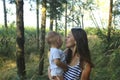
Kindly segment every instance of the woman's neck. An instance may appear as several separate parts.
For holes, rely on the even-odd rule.
[[[76,56],[75,55],[75,48],[73,47],[69,49],[73,50],[72,51],[72,57]]]
[[[75,55],[73,55],[71,60],[69,64],[70,66],[74,66],[78,64],[80,60],[80,58],[75,52]]]

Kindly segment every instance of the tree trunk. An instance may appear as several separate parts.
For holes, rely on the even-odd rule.
[[[53,0],[51,0],[50,5],[50,31],[53,31]]]
[[[84,15],[83,14],[81,15],[82,21],[82,29],[84,29],[84,24],[83,19]]]
[[[52,19],[50,15],[50,31],[53,31],[53,17]]]
[[[112,25],[111,27],[112,21],[112,12],[113,4],[113,0],[110,0],[110,3],[109,14],[108,27],[108,34],[107,37],[108,35],[107,39],[109,43],[110,40],[111,33]]]
[[[74,20],[74,1],[72,1],[72,13],[71,11],[72,15],[72,20]],[[72,27],[74,27],[74,21],[72,21]]]
[[[66,2],[65,13],[65,38],[67,35],[67,0]]]
[[[16,53],[17,61],[16,59],[17,64],[17,68],[18,70],[17,73],[18,71],[18,75],[20,79],[21,80],[25,80],[26,73],[25,69],[25,65],[24,50],[24,28],[23,13],[23,0],[16,0],[16,18],[17,26],[16,24],[17,28],[17,35],[16,42],[17,40],[16,47]]]
[[[4,25],[7,29],[7,17],[6,4],[6,0],[3,0],[4,13]]]
[[[43,0],[42,3],[42,12],[41,25],[41,35],[40,48],[40,57],[39,70],[39,74],[42,75],[43,75],[43,71],[44,61],[44,55],[45,41],[45,36],[46,22],[46,0]]]
[[[37,49],[39,49],[39,0],[36,0],[36,12],[37,24]]]
[[[57,19],[57,15],[56,13],[55,25],[56,26],[55,30],[57,33],[58,29]]]

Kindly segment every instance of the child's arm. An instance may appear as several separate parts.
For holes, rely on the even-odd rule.
[[[59,67],[63,69],[65,71],[67,71],[67,65],[60,61],[60,59],[54,59],[54,63]]]

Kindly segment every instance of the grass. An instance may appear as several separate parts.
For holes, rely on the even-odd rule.
[[[90,33],[90,35],[88,35],[89,41],[89,46],[91,53],[92,60],[95,66],[92,70],[91,75],[91,80],[120,80],[119,73],[120,75],[120,70],[119,66],[120,66],[119,60],[120,54],[120,46],[118,49],[114,49],[111,54],[110,54],[106,56],[104,52],[106,45],[107,44],[103,43],[102,39],[93,33]],[[27,80],[47,80],[47,74],[48,62],[47,51],[47,47],[45,48],[44,65],[44,73],[41,77],[38,73],[39,61],[39,51],[37,51],[36,46],[35,34],[35,30],[34,30],[30,28],[30,29],[28,32],[26,28],[25,37],[26,35],[25,50],[26,50],[25,52],[26,70],[26,74]],[[7,31],[10,31],[10,34],[4,34],[4,35],[9,37],[11,41],[10,42],[9,40],[10,44],[8,44],[8,50],[6,49],[4,40],[3,39],[3,44],[0,45],[0,80],[19,80],[18,78],[17,71],[15,53],[15,41],[14,37],[15,37],[14,29],[13,28],[13,32],[9,30]],[[4,31],[5,30],[1,31],[1,36],[4,36],[2,35]],[[88,30],[88,33],[92,31],[90,30]],[[119,45],[119,39],[118,41],[118,47]],[[6,54],[3,53],[6,52]],[[64,45],[63,48],[64,50]],[[7,53],[8,51],[8,55]],[[12,38],[14,39],[11,39]]]
[[[26,63],[26,74],[27,80],[47,80],[47,74],[48,60],[46,57],[44,61],[45,62],[44,69],[44,73],[41,77],[38,73],[39,59],[39,54],[32,53],[28,56],[26,56],[26,60],[27,58]],[[3,64],[2,68],[1,66],[0,69],[0,80],[19,80],[17,74],[17,69],[15,60],[6,60]]]
[[[31,49],[28,55],[27,53],[25,56],[26,62],[26,73],[27,71],[26,75],[28,80],[47,80],[47,72],[48,64],[47,51],[45,52],[45,56],[44,56],[45,58],[44,63],[45,61],[44,68],[44,75],[41,76],[39,75],[38,74],[39,58],[39,52],[35,51]],[[15,59],[14,61],[7,60],[3,67],[1,67],[2,71],[0,71],[0,75],[4,75],[5,76],[0,76],[0,80],[18,80],[17,71]],[[90,35],[88,36],[89,40],[89,45],[91,53],[92,57],[91,55],[94,64],[97,64],[95,63],[99,60],[101,60],[102,56],[102,54],[99,54],[103,51],[101,50],[102,48],[100,47],[101,41],[97,36],[93,35]],[[96,73],[96,68],[93,68],[93,71],[91,76],[94,76],[99,73],[97,71]]]

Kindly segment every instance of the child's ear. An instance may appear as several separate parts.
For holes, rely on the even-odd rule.
[[[75,44],[76,46],[76,42],[75,40]]]
[[[57,41],[60,41],[60,38],[58,38]]]

